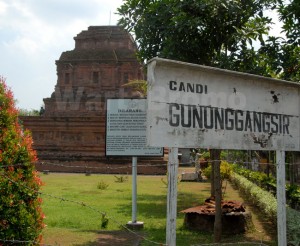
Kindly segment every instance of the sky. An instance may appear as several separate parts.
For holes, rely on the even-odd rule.
[[[6,77],[6,82],[13,92],[18,108],[31,110],[40,108],[43,104],[43,99],[51,96],[57,81],[56,68],[55,61],[58,60],[62,52],[74,49],[75,45],[74,37],[83,30],[87,30],[88,26],[103,25],[116,25],[119,17],[116,13],[116,9],[122,5],[122,0],[0,0],[0,76]]]
[[[55,61],[58,60],[62,52],[74,49],[75,45],[74,37],[83,30],[87,30],[88,26],[101,25],[116,25],[119,17],[116,13],[116,9],[122,5],[123,0],[0,0],[0,76],[6,77],[6,82],[13,92],[16,100],[18,108],[30,110],[35,109],[39,109],[43,104],[43,99],[51,96],[57,81],[56,68]],[[273,32],[279,32],[275,28]]]

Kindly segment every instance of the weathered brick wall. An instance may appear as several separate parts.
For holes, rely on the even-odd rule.
[[[39,170],[45,169],[54,171],[85,172],[88,165],[104,168],[95,168],[95,172],[125,173],[129,172],[125,168],[109,169],[106,165],[112,165],[116,167],[131,164],[128,158],[108,160],[105,156],[105,122],[106,98],[134,98],[139,95],[130,89],[121,86],[131,80],[144,78],[141,65],[135,58],[136,46],[129,34],[117,26],[96,26],[82,32],[75,37],[75,50],[65,51],[56,62],[57,68],[57,83],[51,97],[44,99],[45,111],[41,117],[22,117],[25,128],[30,129],[33,135],[34,145],[40,161],[45,163],[49,162],[61,165],[38,165]],[[166,173],[166,166],[160,167],[141,167],[138,172],[152,174]],[[153,158],[146,161],[155,164],[157,160],[164,164],[162,158]],[[70,166],[65,168],[62,164]]]

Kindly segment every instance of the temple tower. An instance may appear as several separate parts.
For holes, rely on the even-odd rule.
[[[122,85],[133,79],[142,79],[144,78],[141,64],[137,60],[135,56],[136,46],[131,36],[119,26],[91,26],[87,30],[80,33],[74,38],[75,42],[75,49],[70,51],[63,52],[60,57],[56,62],[57,68],[57,84],[50,98],[44,98],[45,108],[45,116],[76,115],[102,115],[104,111],[106,98],[117,98],[136,97],[130,89],[122,87]]]
[[[130,173],[131,158],[106,158],[105,153],[105,142],[106,98],[136,98],[140,96],[130,88],[121,86],[131,80],[144,79],[143,67],[138,61],[135,55],[137,48],[130,34],[118,26],[92,26],[78,34],[75,38],[75,49],[63,52],[56,62],[57,70],[57,83],[51,97],[44,99],[45,109],[43,115],[36,117],[31,116],[23,117],[24,126],[32,131],[34,143],[41,164],[36,166],[40,170],[75,172]],[[148,158],[144,159],[151,165],[138,169],[139,173],[157,174],[166,172],[166,167],[150,166],[158,162],[162,164],[162,158]],[[128,168],[123,167],[128,164]]]

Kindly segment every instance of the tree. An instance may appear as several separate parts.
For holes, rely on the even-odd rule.
[[[166,0],[162,1],[152,0],[144,0],[140,1],[128,0],[117,10],[121,17],[119,24],[129,31],[134,33],[135,38],[139,46],[138,55],[142,61],[149,59],[158,55],[162,57],[200,64],[213,66],[218,65],[218,59],[222,51],[226,52],[233,52],[240,48],[239,44],[251,44],[253,39],[258,39],[262,40],[262,35],[267,33],[268,28],[267,24],[271,24],[271,19],[263,16],[263,12],[264,8],[270,8],[275,0],[238,1],[218,0],[204,0],[200,1],[190,0]]]
[[[234,51],[234,50],[228,55],[223,52],[218,60],[219,62],[218,66],[224,68],[261,75],[271,77],[298,82],[300,81],[300,67],[299,63],[300,57],[300,5],[299,1],[293,0],[282,1],[280,0],[273,7],[274,11],[277,10],[282,26],[282,36],[267,36],[266,40],[262,40],[261,45],[258,49],[250,48],[246,45],[240,43],[238,48]]]
[[[280,4],[278,8],[279,17],[283,24],[282,28],[286,38],[282,43],[282,50],[281,59],[282,73],[281,78],[286,79],[293,81],[300,82],[300,67],[299,63],[300,59],[300,2],[297,0],[290,0],[288,1],[280,1]]]
[[[39,110],[33,109],[29,110],[25,109],[20,109],[18,110],[19,112],[19,116],[39,116],[40,114]]]
[[[23,241],[27,241],[19,245],[33,245],[40,242],[41,238],[41,231],[44,226],[43,221],[44,216],[41,210],[41,199],[39,196],[38,191],[41,185],[41,181],[35,170],[34,163],[36,160],[36,154],[32,147],[32,139],[29,132],[23,130],[19,123],[18,116],[18,112],[15,107],[12,93],[7,87],[3,78],[0,76],[0,168],[0,189],[1,193],[0,200],[0,245],[2,240],[6,240],[5,245],[12,244],[15,242],[7,242],[16,240]]]

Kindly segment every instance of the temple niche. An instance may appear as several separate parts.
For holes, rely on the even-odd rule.
[[[57,70],[57,83],[53,92],[49,98],[44,98],[45,109],[41,117],[28,116],[22,118],[25,127],[32,131],[34,147],[37,151],[39,162],[37,169],[42,170],[76,172],[126,173],[131,172],[130,165],[124,169],[125,164],[130,164],[130,158],[120,157],[105,157],[105,136],[106,98],[136,98],[140,95],[128,87],[121,86],[131,80],[144,79],[143,67],[134,56],[137,48],[130,34],[118,26],[91,26],[86,30],[81,32],[75,38],[75,49],[63,52],[56,62]],[[142,161],[149,164],[138,169],[138,173],[165,173],[165,167],[151,164],[162,163],[162,158],[155,158],[143,158]]]

